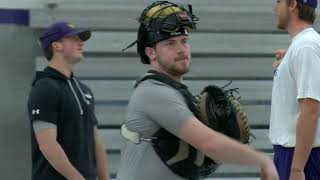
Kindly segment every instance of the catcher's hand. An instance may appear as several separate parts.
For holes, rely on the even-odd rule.
[[[200,118],[201,121],[210,128],[222,133],[243,143],[248,143],[250,135],[250,129],[248,123],[248,119],[243,110],[240,104],[237,100],[233,95],[234,89],[229,90],[225,90],[221,88],[214,85],[210,85],[205,87],[201,93],[195,97],[196,106],[197,106]]]

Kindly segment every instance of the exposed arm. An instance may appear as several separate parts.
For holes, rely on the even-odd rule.
[[[301,99],[299,100],[300,112],[296,127],[296,143],[292,164],[292,168],[296,170],[296,171],[299,170],[303,171],[304,168],[310,154],[315,138],[318,123],[318,119],[320,111],[320,103],[319,101],[307,98],[308,99]]]
[[[39,145],[39,147],[41,151],[50,164],[61,174],[66,178],[70,180],[84,180],[84,178],[75,168],[70,162],[64,151],[60,145],[56,140],[57,134],[56,129],[52,128],[48,128],[42,130],[37,133],[36,134],[36,138]]]
[[[300,113],[296,125],[296,142],[294,154],[292,161],[290,179],[303,179],[304,175],[303,171],[306,163],[310,154],[315,138],[316,130],[318,123],[318,119],[320,111],[320,105],[319,98],[320,96],[319,91],[320,77],[316,75],[319,74],[320,58],[317,51],[314,47],[310,46],[304,46],[297,51],[297,57],[292,65],[292,69],[293,75],[296,80],[297,88],[297,95],[299,106]]]
[[[100,180],[108,180],[109,174],[108,172],[107,157],[104,146],[103,145],[101,141],[97,132],[97,129],[95,129],[95,140],[96,158],[97,162],[98,178]]]
[[[262,170],[262,174],[263,178],[270,179],[279,179],[272,161],[268,157],[262,153],[256,151],[245,145],[241,144],[222,134],[212,130],[193,117],[193,118],[188,120],[183,126],[180,132],[179,137],[199,150],[205,154],[212,159],[218,162],[225,162],[242,164],[251,165],[259,165]]]

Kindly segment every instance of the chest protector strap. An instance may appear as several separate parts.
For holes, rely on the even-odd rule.
[[[212,173],[218,166],[210,159],[206,157],[199,151],[193,147],[169,132],[165,128],[160,128],[153,136],[152,144],[155,151],[163,162],[176,174],[186,179],[195,180],[206,177]],[[153,70],[147,72],[151,75],[146,75],[136,82],[135,88],[143,81],[149,79],[153,79],[161,82],[172,87],[180,92],[184,98],[186,102],[188,107],[198,119],[199,117],[198,112],[194,103],[194,97],[188,90],[187,86],[172,79],[166,75]],[[208,170],[208,166],[210,166],[210,170]]]

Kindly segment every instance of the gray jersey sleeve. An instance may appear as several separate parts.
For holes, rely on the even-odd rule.
[[[38,120],[37,121],[33,121],[32,123],[35,134],[36,134],[42,131],[42,130],[51,128],[55,129],[57,128],[55,124],[44,121]]]
[[[190,111],[183,97],[180,92],[173,88],[158,82],[151,81],[149,85],[141,86],[140,92],[136,95],[140,96],[139,101],[141,110],[153,121],[173,134],[177,136],[185,122],[192,117],[194,117],[193,113]]]

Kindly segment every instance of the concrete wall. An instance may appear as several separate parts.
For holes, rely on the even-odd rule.
[[[25,179],[30,179],[31,175],[31,153],[30,144],[29,121],[27,117],[26,105],[27,97],[30,87],[30,83],[34,73],[34,60],[36,55],[39,54],[39,49],[36,43],[35,38],[31,29],[27,27],[14,25],[0,25],[0,81],[1,85],[0,90],[0,159],[0,179],[20,180]]]
[[[49,2],[58,2],[61,0],[1,0],[0,3],[0,8],[4,8],[21,9],[29,9],[42,8]]]

